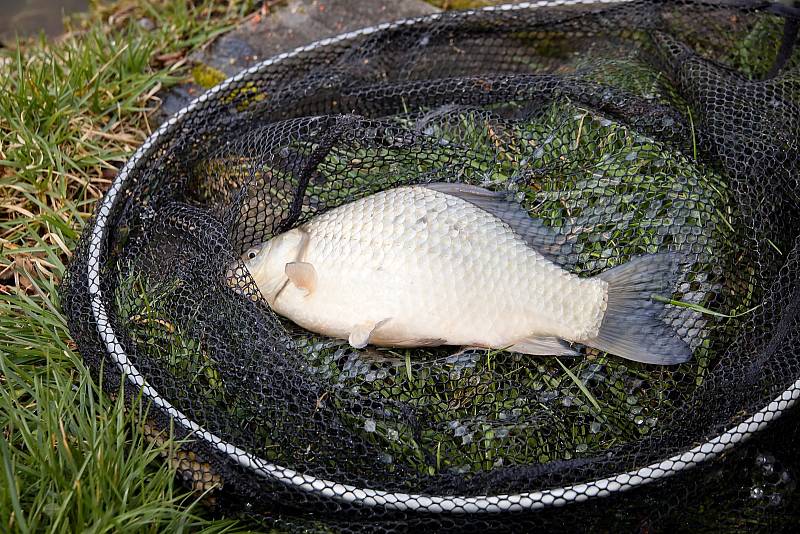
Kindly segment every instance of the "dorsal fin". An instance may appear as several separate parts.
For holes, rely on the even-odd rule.
[[[561,246],[566,239],[557,232],[544,224],[541,220],[532,218],[522,206],[514,200],[509,200],[506,192],[494,192],[481,187],[468,184],[436,182],[422,185],[425,187],[439,192],[457,197],[493,215],[504,222],[531,247],[551,261],[555,260],[561,252]]]

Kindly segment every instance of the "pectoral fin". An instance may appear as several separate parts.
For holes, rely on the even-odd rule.
[[[349,336],[348,341],[353,348],[362,348],[368,345],[370,338],[374,331],[387,322],[389,318],[376,322],[367,322],[356,325],[351,332]]]
[[[575,356],[580,354],[570,347],[568,343],[561,339],[556,337],[530,337],[518,341],[506,350],[520,353],[534,355],[550,355],[555,356],[564,355]]]
[[[292,262],[285,265],[285,272],[290,282],[300,289],[305,291],[307,297],[316,287],[317,275],[312,263],[302,262]]]

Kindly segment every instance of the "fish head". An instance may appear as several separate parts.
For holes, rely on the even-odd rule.
[[[304,233],[298,229],[294,229],[279,235],[263,243],[250,248],[242,254],[241,259],[263,296],[271,304],[288,280],[285,270],[286,264],[296,261],[301,252],[305,237]]]

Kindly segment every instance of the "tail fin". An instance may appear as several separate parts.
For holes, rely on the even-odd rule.
[[[653,294],[671,294],[678,276],[679,256],[673,253],[661,253],[637,257],[629,262],[602,273],[598,277],[608,282],[608,294],[606,311],[597,337],[585,342],[586,345],[634,361],[652,364],[669,365],[684,363],[692,357],[691,349],[668,324],[658,318],[665,305],[650,299]]]

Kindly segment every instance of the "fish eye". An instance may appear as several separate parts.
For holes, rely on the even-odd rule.
[[[248,251],[247,254],[248,259],[252,260],[253,259],[257,256],[257,253],[255,249],[252,249]]]

